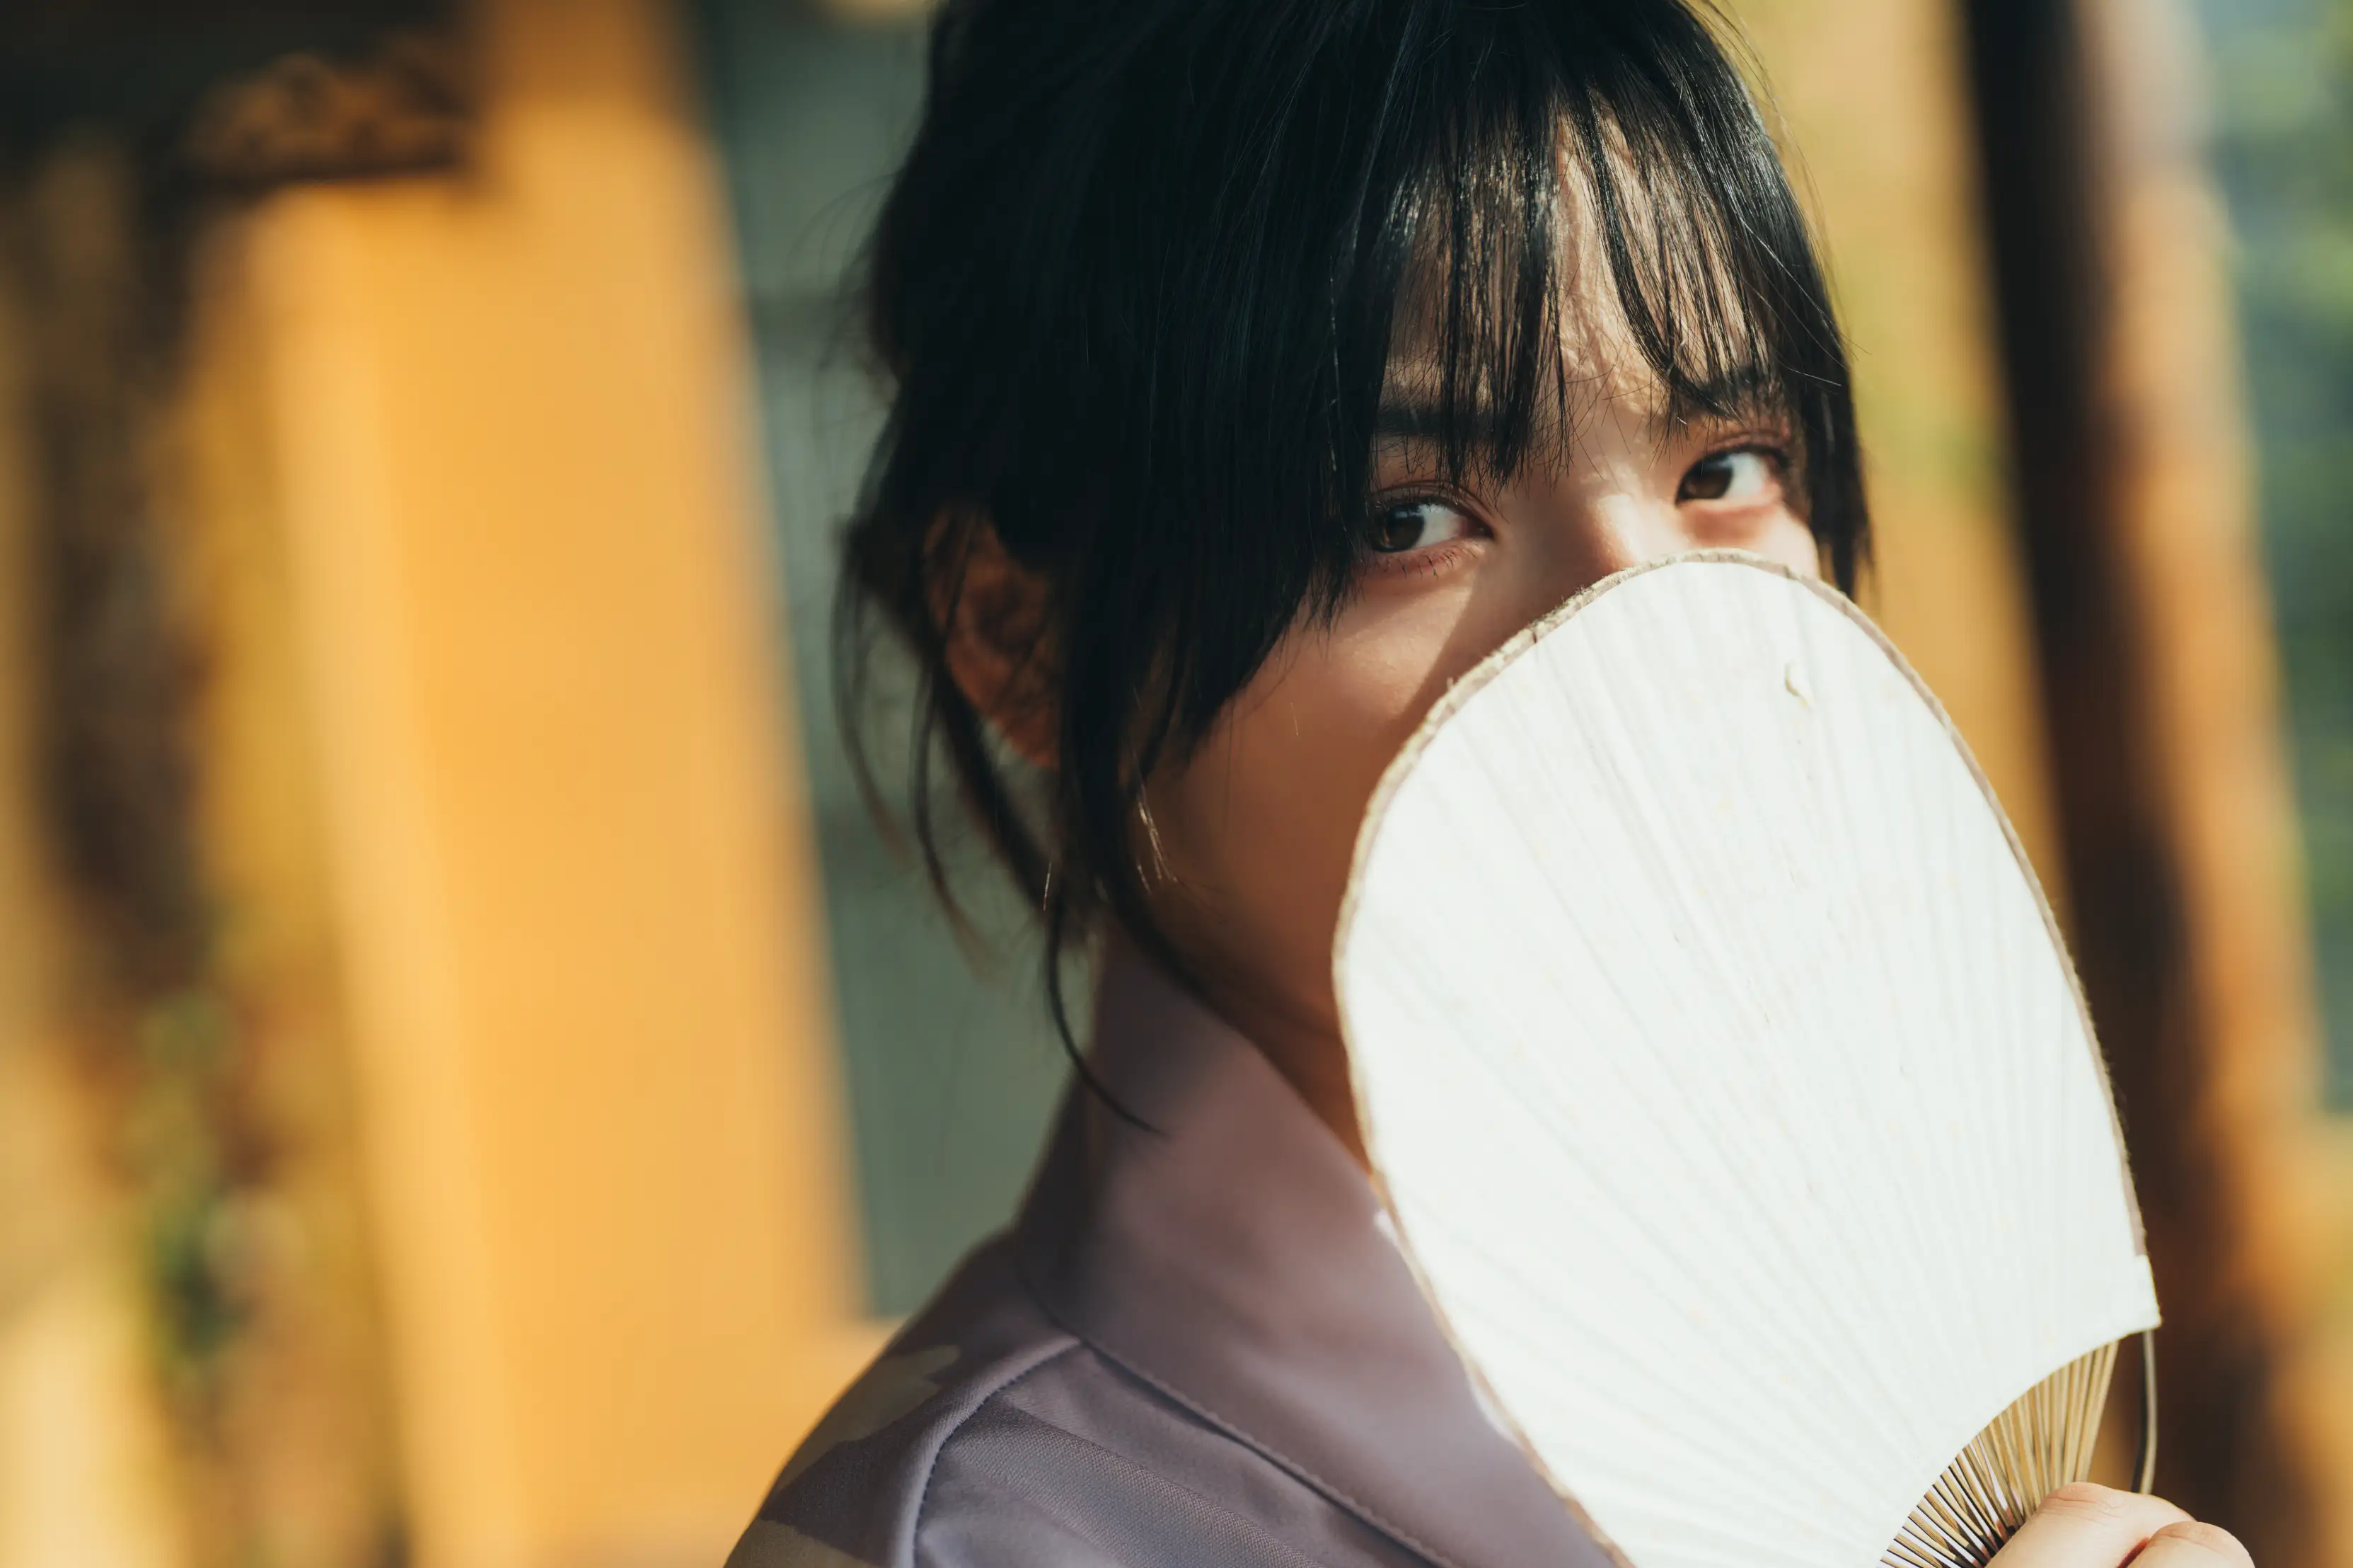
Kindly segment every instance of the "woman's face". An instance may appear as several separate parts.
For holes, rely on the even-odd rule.
[[[1818,555],[1783,456],[1790,437],[1776,420],[1674,422],[1663,418],[1658,389],[1629,340],[1608,331],[1590,332],[1561,458],[1500,483],[1444,484],[1429,406],[1416,393],[1432,375],[1409,361],[1392,369],[1376,449],[1375,509],[1362,563],[1346,605],[1328,626],[1304,616],[1195,753],[1154,779],[1147,797],[1161,875],[1152,879],[1157,915],[1214,1005],[1252,1039],[1359,1154],[1332,987],[1331,948],[1357,829],[1379,777],[1443,690],[1520,629],[1605,575],[1694,548],[1749,550],[1813,575]]]

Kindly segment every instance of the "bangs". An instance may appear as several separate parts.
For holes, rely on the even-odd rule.
[[[1862,536],[1844,352],[1800,213],[1746,85],[1704,21],[1679,5],[1541,5],[1429,13],[1430,37],[1407,40],[1368,167],[1357,240],[1334,289],[1340,373],[1331,471],[1357,478],[1334,496],[1336,521],[1362,515],[1384,400],[1407,403],[1451,479],[1508,479],[1533,464],[1566,465],[1581,409],[1641,378],[1665,420],[1771,418],[1789,430],[1794,484],[1832,575],[1851,588]]]
[[[1582,410],[1632,384],[1667,417],[1767,416],[1788,431],[1788,485],[1834,580],[1852,589],[1868,531],[1844,353],[1806,227],[1769,137],[1711,18],[1671,0],[945,0],[935,19],[924,120],[882,210],[869,252],[868,334],[892,387],[890,413],[846,539],[839,695],[855,742],[875,614],[903,637],[919,668],[912,748],[915,835],[944,894],[927,771],[935,756],[1047,925],[1049,996],[1064,937],[1109,919],[1150,945],[1155,925],[1130,837],[1146,780],[1164,761],[1191,752],[1294,627],[1337,614],[1358,574],[1386,399],[1411,398],[1414,424],[1458,478],[1567,461]],[[1045,584],[1055,764],[1026,785],[949,671],[945,637],[981,531]]]

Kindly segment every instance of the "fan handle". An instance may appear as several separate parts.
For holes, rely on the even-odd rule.
[[[2154,1329],[2140,1332],[2141,1393],[2142,1417],[2139,1447],[2133,1490],[2143,1495],[2151,1492],[2154,1483],[2158,1430],[2158,1393]]]

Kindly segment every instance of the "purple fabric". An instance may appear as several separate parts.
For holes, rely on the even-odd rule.
[[[1153,1130],[1133,1128],[1082,1091],[1069,1096],[1014,1231],[976,1251],[789,1462],[727,1568],[1060,1568],[1179,1563],[1601,1568],[1608,1559],[1507,1436],[1489,1420],[1388,1236],[1367,1179],[1250,1043],[1149,964],[1120,953],[1105,963],[1092,1062],[1110,1090]]]

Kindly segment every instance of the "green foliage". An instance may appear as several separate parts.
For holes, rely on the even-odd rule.
[[[2353,0],[2200,0],[2198,9],[2211,47],[2214,159],[2238,238],[2235,269],[2258,460],[2263,537],[2286,678],[2288,716],[2329,1043],[2331,1099],[2353,1105],[2353,489],[2346,483],[2353,455]]]
[[[224,1363],[246,1318],[232,1242],[240,1184],[235,1102],[240,1044],[236,1021],[219,996],[201,985],[161,999],[145,1010],[137,1028],[138,1072],[124,1120],[126,1164],[139,1182],[146,1267],[164,1376],[183,1414],[209,1429]]]

